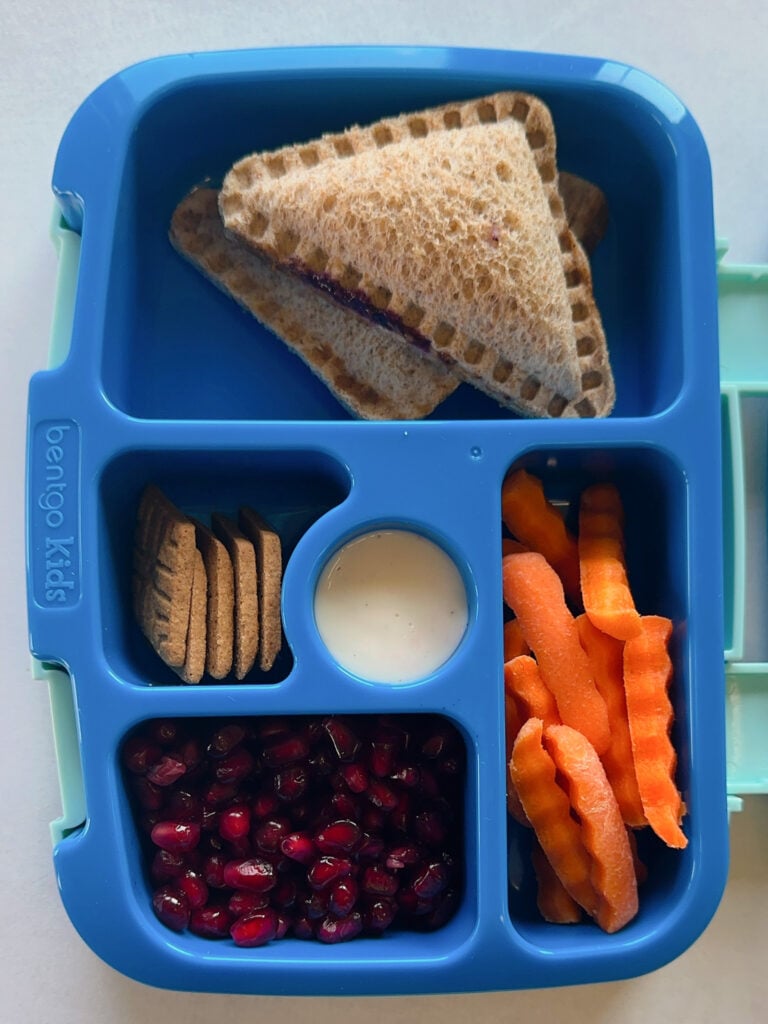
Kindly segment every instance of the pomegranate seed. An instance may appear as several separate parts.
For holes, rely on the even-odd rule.
[[[437,770],[440,774],[453,777],[459,776],[462,771],[462,762],[460,758],[456,756],[449,756],[438,760],[437,765]]]
[[[344,764],[340,766],[339,773],[352,793],[358,794],[362,793],[367,789],[369,780],[367,771],[361,764],[354,762],[355,763]]]
[[[277,885],[271,894],[271,901],[272,905],[281,910],[286,910],[294,905],[296,901],[298,892],[296,883],[292,878],[284,877],[279,880]]]
[[[175,931],[182,931],[188,926],[190,918],[190,908],[186,896],[171,885],[166,885],[157,889],[153,895],[152,903],[155,914],[163,924]]]
[[[381,932],[387,929],[395,919],[397,912],[397,904],[391,898],[383,896],[371,900],[366,907],[363,916],[364,925],[366,929],[375,932]]]
[[[360,824],[364,831],[373,834],[378,834],[383,832],[386,826],[386,816],[382,809],[371,805],[364,809],[360,818]]]
[[[179,734],[179,724],[175,721],[171,719],[160,719],[152,722],[149,729],[149,736],[162,746],[168,747],[173,745],[176,741]]]
[[[219,727],[213,734],[206,750],[210,756],[216,758],[221,758],[231,753],[245,738],[245,730],[239,723],[229,723]]]
[[[278,926],[277,914],[270,907],[239,918],[233,923],[230,929],[230,933],[236,945],[243,947],[254,947],[264,945],[276,937]]]
[[[264,749],[263,754],[264,763],[271,768],[278,768],[302,760],[309,755],[309,746],[305,738],[298,734],[290,734],[281,738]]]
[[[349,877],[340,880],[334,884],[329,895],[329,909],[333,915],[339,918],[348,916],[354,908],[358,897],[358,884],[353,878]]]
[[[318,920],[327,914],[329,893],[314,892],[310,897],[303,900],[301,905],[305,916],[312,921]]]
[[[178,821],[201,821],[203,808],[198,796],[185,789],[174,789],[169,792],[166,807],[168,816]]]
[[[335,771],[336,763],[326,751],[322,750],[318,750],[308,758],[307,764],[312,774],[316,777],[323,777],[331,774]]]
[[[436,848],[442,847],[447,837],[447,826],[443,815],[438,810],[425,810],[415,815],[414,822],[414,829],[416,837],[427,845]]]
[[[213,781],[205,790],[203,794],[203,804],[214,808],[223,806],[232,802],[238,793],[238,787],[234,784],[230,783],[226,784],[218,781]]]
[[[314,861],[317,855],[317,851],[314,843],[312,839],[307,833],[299,832],[294,832],[285,837],[281,840],[280,847],[281,852],[287,857],[301,864],[307,865]]]
[[[327,943],[336,943],[350,940],[359,935],[363,928],[362,916],[358,911],[354,911],[344,918],[339,918],[329,915],[322,919],[315,930],[315,936],[321,941]]]
[[[372,774],[380,778],[384,778],[391,774],[394,768],[398,745],[394,737],[386,735],[373,741],[369,757],[369,763]]]
[[[253,845],[249,836],[243,836],[227,842],[224,848],[228,854],[230,860],[246,860],[252,857],[254,853]]]
[[[345,721],[336,717],[329,717],[323,720],[323,725],[333,745],[337,758],[341,761],[352,761],[361,747],[361,742]]]
[[[208,887],[202,875],[188,868],[175,881],[176,887],[186,896],[190,909],[199,909],[207,903],[209,892]]]
[[[292,730],[293,726],[289,718],[283,717],[271,717],[262,719],[256,722],[254,732],[255,736],[259,738],[262,742],[266,744]]]
[[[352,866],[350,859],[331,856],[322,856],[312,864],[307,874],[307,881],[314,890],[325,890],[339,879],[350,873]]]
[[[225,888],[227,884],[224,877],[224,870],[229,858],[221,853],[213,853],[207,857],[203,863],[202,870],[203,877],[209,887],[219,889]]]
[[[158,786],[163,787],[170,786],[186,773],[187,769],[185,764],[181,761],[168,755],[164,755],[148,769],[147,774],[148,780]]]
[[[442,726],[440,726],[422,743],[421,750],[422,755],[431,760],[435,759],[445,754],[450,751],[456,738],[453,730]]]
[[[273,889],[276,883],[276,873],[274,867],[264,859],[256,858],[242,860],[232,860],[225,864],[224,871],[224,882],[233,888],[263,893]]]
[[[361,831],[358,825],[352,820],[337,820],[320,829],[314,836],[314,842],[322,854],[349,853],[361,839]]]
[[[398,798],[394,791],[385,783],[379,779],[372,779],[367,790],[366,795],[373,805],[386,811],[391,811],[398,805]]]
[[[202,937],[214,939],[225,938],[229,936],[233,920],[233,916],[226,907],[219,905],[210,905],[192,910],[189,921],[189,930]]]
[[[176,751],[175,756],[185,764],[189,774],[199,767],[203,759],[203,751],[199,740],[195,738],[189,738],[182,743]]]
[[[151,832],[151,838],[154,844],[165,850],[176,853],[183,853],[196,847],[200,840],[201,829],[199,825],[190,822],[160,821],[153,828]]]
[[[360,816],[360,798],[348,792],[336,792],[331,796],[329,811],[337,820],[341,818],[353,820]]]
[[[378,860],[384,849],[384,841],[380,834],[363,833],[359,844],[356,851],[356,860],[360,863]]]
[[[252,810],[254,817],[259,818],[266,817],[277,812],[280,807],[280,801],[275,793],[267,792],[260,792],[253,801],[252,806]]]
[[[239,917],[247,915],[266,908],[269,904],[270,896],[266,893],[257,893],[244,890],[236,890],[227,902],[227,908],[233,917]]]
[[[422,899],[414,891],[412,886],[407,886],[398,892],[397,899],[400,910],[412,917],[417,917],[426,915],[432,912],[435,908],[437,904],[437,900],[433,899]]]
[[[378,864],[367,865],[364,870],[362,878],[361,887],[364,891],[370,894],[386,896],[394,895],[399,887],[399,881],[397,877]]]
[[[406,833],[410,833],[412,803],[410,793],[406,790],[396,795],[396,806],[389,812],[388,819],[389,825],[395,830]]]
[[[435,907],[423,918],[423,926],[428,929],[435,930],[443,926],[453,915],[457,908],[459,900],[459,895],[456,890],[450,889],[444,893]]]
[[[218,781],[225,784],[239,783],[248,778],[255,766],[253,755],[243,748],[238,748],[218,761],[215,768],[215,776]]]
[[[390,848],[385,860],[386,867],[392,870],[399,870],[404,868],[413,866],[419,862],[421,858],[421,853],[418,847],[413,844],[408,843]]]
[[[165,795],[162,789],[150,781],[144,776],[136,776],[131,779],[131,788],[139,805],[147,810],[154,811],[158,810],[163,806],[165,799]]]
[[[419,768],[411,764],[404,764],[395,766],[389,777],[393,781],[406,788],[411,789],[417,786],[420,780],[421,774]]]
[[[245,805],[236,805],[221,811],[218,817],[218,827],[219,833],[224,840],[235,841],[247,836],[250,830],[251,818],[250,809]]]
[[[292,926],[292,933],[297,939],[310,940],[314,938],[314,930],[312,922],[307,916],[302,916],[294,919]]]
[[[291,826],[287,818],[268,818],[259,824],[254,833],[255,844],[260,851],[268,853],[273,853],[281,849],[281,842],[291,831]]]
[[[308,784],[306,769],[299,765],[290,765],[280,770],[275,774],[274,781],[275,792],[280,801],[289,802],[297,800],[304,794]]]
[[[150,875],[154,883],[163,883],[178,877],[186,870],[188,866],[184,855],[162,849],[158,849],[155,854],[150,869]]]
[[[432,861],[422,866],[413,880],[412,885],[414,891],[420,899],[430,899],[437,896],[445,890],[449,881],[449,874],[445,864],[439,861]]]
[[[291,917],[287,914],[278,912],[277,917],[277,927],[275,937],[278,940],[284,937],[287,933],[291,924]]]
[[[144,775],[152,765],[156,764],[163,754],[159,745],[146,737],[137,735],[130,738],[124,743],[122,751],[122,761],[126,768],[133,774]]]

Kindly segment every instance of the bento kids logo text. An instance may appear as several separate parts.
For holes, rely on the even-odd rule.
[[[36,449],[38,453],[34,467],[36,513],[34,517],[37,562],[35,576],[35,597],[44,606],[71,605],[80,598],[79,571],[79,428],[73,421],[49,422],[38,425],[36,433]]]

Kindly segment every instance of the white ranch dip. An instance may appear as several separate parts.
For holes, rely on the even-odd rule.
[[[321,638],[339,665],[361,678],[374,682],[405,683],[423,679],[440,667],[458,647],[469,621],[466,591],[457,566],[438,545],[418,534],[406,530],[381,529],[359,536],[339,549],[324,567],[315,592],[315,619]]]

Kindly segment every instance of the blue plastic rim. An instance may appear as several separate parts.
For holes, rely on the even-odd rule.
[[[706,148],[691,115],[664,87],[636,69],[597,59],[437,48],[319,48],[188,55],[159,59],[126,70],[97,89],[76,112],[61,143],[52,182],[67,225],[82,236],[70,348],[58,366],[32,378],[29,403],[28,584],[31,643],[35,657],[63,665],[71,675],[87,820],[57,844],[54,856],[62,897],[74,925],[94,951],[121,971],[148,984],[188,990],[295,994],[451,992],[596,982],[638,975],[671,960],[698,938],[719,903],[727,871],[722,600],[721,439],[711,182]],[[302,364],[174,253],[166,237],[172,209],[193,185],[218,180],[245,153],[436,103],[500,90],[523,89],[540,95],[553,110],[561,168],[594,180],[607,194],[612,221],[592,265],[615,370],[619,402],[609,420],[571,422],[518,420],[464,385],[424,423],[355,423]],[[385,712],[446,714],[461,728],[467,748],[464,902],[449,925],[430,935],[404,933],[332,947],[289,939],[255,950],[171,933],[156,921],[117,752],[136,724],[155,717]],[[649,844],[640,915],[625,930],[611,937],[586,924],[562,929],[536,919],[529,881],[510,897],[507,862],[521,841],[505,812],[500,489],[506,471],[520,463],[541,474],[551,497],[571,502],[587,482],[614,479],[626,494],[628,549],[641,611],[674,617],[676,739],[690,844],[680,855]],[[288,556],[282,594],[287,656],[270,679],[182,688],[147,648],[130,616],[130,533],[140,490],[150,479],[196,516],[250,502],[276,519]],[[467,570],[474,618],[457,654],[429,679],[413,687],[367,687],[332,664],[313,627],[311,581],[330,550],[370,521],[426,524]]]

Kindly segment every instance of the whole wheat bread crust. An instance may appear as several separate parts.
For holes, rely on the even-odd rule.
[[[380,420],[422,419],[454,391],[460,381],[444,367],[438,367],[418,352],[402,346],[392,333],[349,313],[310,285],[277,268],[265,258],[225,234],[218,208],[218,192],[200,187],[184,198],[173,213],[169,235],[172,245],[214,284],[280,337],[329,388],[342,404],[360,418]]]
[[[305,145],[288,146],[270,153],[252,155],[238,162],[228,174],[218,201],[226,229],[241,241],[266,253],[283,267],[288,266],[305,277],[325,275],[334,281],[336,294],[359,302],[360,292],[369,297],[366,313],[385,317],[390,325],[427,347],[431,356],[452,365],[456,373],[510,407],[526,416],[573,417],[605,416],[612,410],[615,393],[602,324],[592,293],[590,264],[568,224],[558,185],[554,131],[548,109],[536,98],[523,93],[507,92],[464,103],[448,104],[419,113],[385,119],[367,128],[355,127]],[[253,201],[252,191],[259,181],[313,168],[328,160],[340,161],[352,155],[431,133],[512,120],[522,125],[544,190],[559,248],[573,327],[581,389],[569,398],[520,368],[493,347],[422,310],[414,309],[409,295],[394,295],[377,282],[366,278],[356,266],[331,259],[309,239],[279,235]]]

